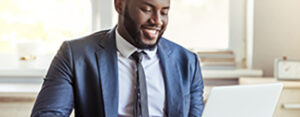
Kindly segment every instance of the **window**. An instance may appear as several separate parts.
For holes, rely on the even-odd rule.
[[[19,42],[30,41],[36,43],[44,42],[47,48],[42,53],[55,53],[60,45],[61,42],[67,39],[72,39],[77,38],[95,31],[111,28],[117,24],[117,13],[114,8],[113,1],[111,0],[28,0],[24,1],[20,0],[0,0],[0,7],[0,68],[3,66],[12,66],[13,61],[19,61],[10,58],[19,59],[20,55],[14,55],[13,52],[17,52]],[[200,50],[226,50],[233,51],[236,62],[244,62],[245,58],[245,0],[171,0],[171,8],[169,16],[169,24],[164,36],[165,37],[189,49]]]
[[[69,39],[73,39],[91,33],[92,10],[90,1],[86,0],[1,0],[0,3],[0,56],[2,60],[0,68],[12,66],[16,63],[16,59],[11,58],[18,58],[17,61],[19,60],[21,54],[25,56],[27,54],[38,54],[42,56],[47,56],[47,54],[53,54],[56,52],[62,41]],[[41,53],[33,50],[38,50],[42,51]],[[44,61],[39,57],[38,60]],[[34,47],[35,45],[40,47]]]
[[[176,42],[180,44],[189,49],[203,50],[222,49],[228,49],[229,41],[229,0],[172,0],[171,5],[169,17],[169,24],[165,36],[171,40]]]

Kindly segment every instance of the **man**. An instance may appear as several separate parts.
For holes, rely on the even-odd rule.
[[[53,60],[35,104],[31,116],[36,117],[43,117],[68,116],[75,107],[75,115],[81,117],[129,117],[140,116],[145,117],[152,116],[156,117],[160,116],[179,117],[197,117],[201,116],[203,108],[203,101],[202,97],[203,91],[203,83],[197,55],[190,52],[178,45],[169,41],[161,37],[167,26],[170,0],[115,0],[115,8],[119,15],[118,25],[113,30],[99,32],[80,39],[64,42],[57,54]]]

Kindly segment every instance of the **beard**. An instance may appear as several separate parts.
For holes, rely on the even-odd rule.
[[[145,44],[142,40],[142,38],[141,31],[138,31],[142,29],[140,28],[142,27],[138,28],[139,27],[133,19],[133,18],[130,17],[128,9],[128,5],[127,4],[125,8],[124,19],[124,24],[125,28],[130,36],[132,37],[132,41],[131,44],[132,44],[138,48],[141,49],[147,49],[151,50],[155,48],[163,34],[163,32],[160,32],[160,33],[157,38],[156,42],[153,44]],[[151,25],[152,24],[147,25],[150,26],[155,27],[155,24]]]

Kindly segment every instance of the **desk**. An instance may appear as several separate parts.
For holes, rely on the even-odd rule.
[[[31,113],[34,103],[42,84],[40,83],[0,83],[0,117],[29,117]],[[71,113],[70,117],[74,117],[74,112]]]
[[[35,83],[0,83],[0,109],[1,111],[0,116],[3,117],[19,117],[30,116],[31,110],[33,106],[34,102],[39,90],[40,90],[41,84]]]
[[[300,81],[279,81],[274,78],[261,78],[241,77],[243,78],[239,78],[239,84],[243,85],[248,84],[255,84],[272,83],[279,82],[283,83],[284,86],[279,100],[277,106],[275,110],[274,117],[300,117]]]

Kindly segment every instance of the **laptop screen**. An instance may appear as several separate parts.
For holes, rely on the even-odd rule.
[[[211,91],[208,97],[207,103],[205,105],[204,111],[202,117],[272,117],[283,87],[283,83],[274,83],[270,84],[248,85],[232,86],[228,86],[214,87]]]

